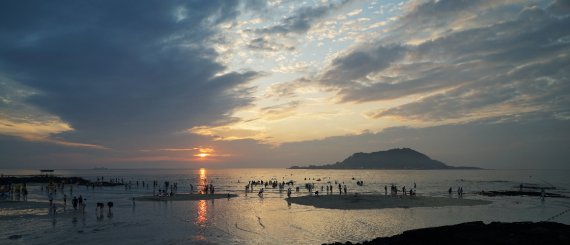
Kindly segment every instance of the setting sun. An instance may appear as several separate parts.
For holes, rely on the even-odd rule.
[[[207,157],[212,156],[212,154],[214,151],[214,149],[207,147],[204,148],[200,147],[194,149],[198,150],[198,154],[193,155],[202,159],[205,159]]]

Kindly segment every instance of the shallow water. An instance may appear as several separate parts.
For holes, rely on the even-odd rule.
[[[132,189],[121,187],[88,188],[75,186],[71,195],[67,186],[64,190],[68,197],[68,205],[65,212],[61,204],[56,217],[47,215],[47,209],[29,213],[3,209],[0,213],[0,244],[66,244],[78,242],[85,244],[117,243],[122,244],[187,244],[191,242],[199,244],[320,244],[324,242],[347,241],[359,242],[377,237],[394,235],[410,229],[443,225],[479,220],[487,222],[496,221],[543,221],[569,208],[570,199],[547,198],[545,202],[536,197],[483,197],[472,193],[483,190],[517,190],[520,183],[552,187],[557,189],[548,191],[570,196],[570,171],[510,170],[440,170],[418,171],[354,170],[297,170],[275,169],[207,169],[203,171],[197,170],[56,170],[55,175],[79,176],[94,180],[98,177],[121,178],[126,182],[131,181]],[[255,187],[255,192],[245,195],[244,188],[248,180],[271,180],[285,181],[294,180],[301,191],[292,195],[308,195],[303,184],[314,183],[318,189],[327,181],[345,183],[349,193],[384,193],[384,186],[392,184],[409,188],[416,182],[418,195],[435,196],[447,196],[448,187],[463,187],[466,198],[490,200],[492,204],[480,206],[361,210],[331,210],[293,204],[289,205],[285,200],[285,192],[281,193],[276,189],[267,189],[264,199],[255,194],[260,187]],[[202,201],[153,202],[136,202],[134,206],[130,197],[152,194],[152,188],[142,188],[142,181],[149,183],[156,179],[161,185],[166,180],[178,183],[178,192],[188,192],[190,184],[196,185],[204,177],[216,187],[216,193],[237,193],[237,198]],[[85,215],[70,209],[71,196],[80,194],[88,200]],[[106,209],[102,218],[96,215],[94,203],[111,201],[115,204],[111,217]],[[29,200],[47,202],[47,194],[34,184],[30,189]],[[38,171],[12,170],[0,170],[4,175],[25,174],[36,174]],[[570,224],[570,213],[557,217],[554,221]],[[56,195],[56,201],[62,201],[63,195],[60,190]],[[8,240],[11,235],[23,235],[18,240]],[[364,180],[364,186],[356,186],[356,180]]]

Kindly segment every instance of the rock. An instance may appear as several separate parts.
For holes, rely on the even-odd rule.
[[[16,240],[22,238],[22,235],[12,235],[7,238],[11,240]]]

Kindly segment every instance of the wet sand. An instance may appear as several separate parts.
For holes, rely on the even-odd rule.
[[[135,200],[140,201],[176,201],[207,200],[225,198],[230,198],[237,197],[237,195],[235,194],[177,194],[173,196],[164,197],[154,196],[146,196],[136,197]]]
[[[48,209],[49,207],[49,203],[45,202],[27,201],[1,200],[0,201],[0,210],[7,209],[12,209],[16,210],[23,209],[30,209],[43,208]]]
[[[0,220],[13,218],[16,217],[21,217],[31,215],[44,215],[48,213],[49,209],[49,203],[45,202],[27,201],[4,200],[0,200]]]
[[[457,206],[469,206],[490,204],[490,201],[470,199],[464,199],[440,197],[413,196],[415,197],[406,196],[367,195],[360,195],[356,196],[352,195],[325,195],[323,196],[309,196],[293,197],[286,199],[289,202],[301,205],[313,206],[318,208],[337,209],[349,210],[360,209],[373,209],[396,208],[430,207]]]

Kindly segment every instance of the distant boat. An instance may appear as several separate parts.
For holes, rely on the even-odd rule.
[[[108,170],[108,168],[102,167],[97,167],[93,168],[93,170]]]

